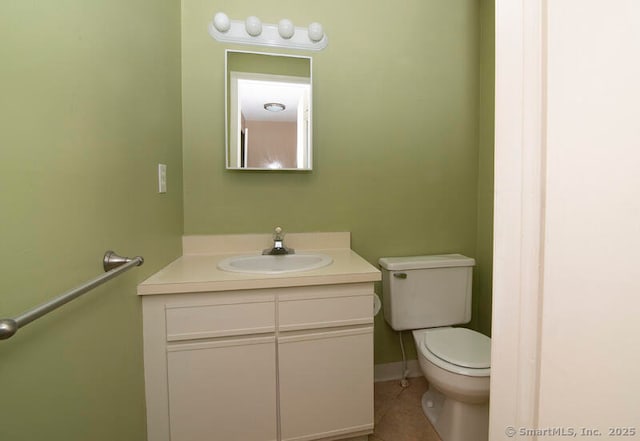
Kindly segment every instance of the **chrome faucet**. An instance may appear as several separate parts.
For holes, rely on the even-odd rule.
[[[275,228],[273,236],[274,244],[272,248],[268,248],[263,250],[262,255],[279,255],[294,254],[295,250],[284,245],[284,234],[282,228],[278,226]]]

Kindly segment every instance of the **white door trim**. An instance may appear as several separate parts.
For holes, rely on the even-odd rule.
[[[537,428],[541,310],[541,299],[544,220],[545,94],[544,74],[546,49],[544,45],[544,21],[546,2],[535,0],[496,0],[496,77],[494,251],[490,433],[490,440],[506,439],[505,434],[513,436],[519,428]]]

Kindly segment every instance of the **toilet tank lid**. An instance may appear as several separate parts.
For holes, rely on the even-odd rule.
[[[423,269],[433,268],[456,267],[467,267],[475,265],[475,259],[459,254],[445,254],[443,255],[429,255],[405,257],[384,257],[379,259],[379,263],[382,268],[388,270],[400,270]]]

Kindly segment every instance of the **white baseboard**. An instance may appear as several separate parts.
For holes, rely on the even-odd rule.
[[[398,380],[402,379],[403,361],[388,363],[374,365],[374,382],[378,382],[394,380]],[[417,360],[407,360],[408,377],[419,377],[423,375]]]

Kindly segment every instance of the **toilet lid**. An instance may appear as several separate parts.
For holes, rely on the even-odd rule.
[[[424,343],[427,349],[439,358],[449,363],[463,367],[477,369],[489,368],[491,355],[490,338],[477,332],[464,328],[447,328],[431,330],[426,333],[424,339]]]

